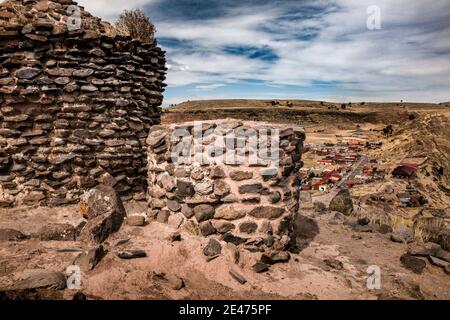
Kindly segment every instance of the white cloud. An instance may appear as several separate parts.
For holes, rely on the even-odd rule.
[[[221,17],[201,20],[166,19],[158,17],[158,37],[178,39],[189,43],[189,51],[182,47],[166,47],[170,66],[167,82],[171,87],[193,85],[204,89],[219,84],[236,83],[245,79],[260,80],[275,86],[291,85],[302,86],[314,85],[317,81],[337,83],[336,88],[343,93],[329,92],[328,98],[342,97],[352,99],[405,100],[411,97],[421,101],[433,101],[450,100],[450,5],[449,0],[434,0],[433,5],[421,0],[356,0],[308,1],[292,3],[298,8],[296,12],[289,12],[289,19],[284,16],[286,8],[276,2],[272,6],[258,7],[244,6]],[[81,0],[88,10],[104,18],[113,19],[124,9],[149,5],[162,0],[106,0],[96,1]],[[276,61],[265,61],[228,53],[222,49],[226,46],[268,47],[280,58]],[[367,14],[366,10],[369,5],[378,5],[381,9],[382,30],[368,30],[366,26]],[[323,12],[305,17],[306,6],[324,7]],[[315,33],[315,37],[306,38],[301,37]]]
[[[433,7],[422,1],[386,1],[337,0],[334,5],[338,10],[326,13],[325,15],[297,21],[284,20],[281,25],[275,25],[275,29],[282,28],[284,41],[277,41],[278,34],[261,30],[261,25],[270,26],[278,11],[258,12],[237,17],[216,19],[192,27],[188,25],[180,29],[167,25],[161,28],[162,33],[167,36],[193,41],[201,47],[219,51],[222,45],[268,45],[280,58],[276,63],[272,63],[241,57],[238,63],[235,56],[222,54],[219,59],[212,59],[199,54],[190,54],[184,56],[182,52],[177,53],[176,59],[187,60],[192,72],[224,71],[225,79],[242,79],[251,75],[252,79],[263,80],[274,84],[305,85],[318,81],[346,82],[340,87],[358,94],[397,100],[399,97],[414,96],[423,101],[438,101],[443,98],[449,100],[450,76],[450,65],[448,57],[450,50],[450,26],[436,25],[436,21],[446,21],[446,17],[450,18],[450,2],[442,0],[434,2]],[[367,6],[376,4],[380,7],[383,29],[371,31],[366,28]],[[312,27],[318,28],[318,36],[312,40],[295,39]],[[437,50],[448,53],[444,56],[434,53]],[[369,88],[377,88],[377,94]]]
[[[213,90],[218,88],[223,87],[226,85],[224,84],[211,84],[207,85],[199,85],[195,86],[195,89],[200,90]]]
[[[154,4],[157,0],[93,0],[74,0],[81,6],[83,6],[92,14],[108,21],[114,21],[124,10],[128,10],[138,8],[142,8],[147,5]]]

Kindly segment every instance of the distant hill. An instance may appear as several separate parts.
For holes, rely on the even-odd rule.
[[[236,99],[234,100],[211,100],[189,101],[164,109],[163,122],[170,123],[183,121],[219,119],[224,118],[234,118],[250,120],[279,122],[284,123],[309,124],[320,123],[340,124],[345,123],[349,124],[366,122],[383,123],[392,123],[401,122],[414,117],[414,113],[424,111],[441,110],[444,105],[425,103],[374,103],[370,102],[346,103],[338,103],[321,101],[299,100],[264,100]]]
[[[207,109],[242,108],[256,108],[265,107],[282,106],[286,106],[286,107],[292,103],[296,106],[307,106],[320,105],[320,101],[298,100],[263,100],[241,99],[231,99],[227,100],[205,100],[189,101],[183,102],[172,108],[179,110],[182,109]]]

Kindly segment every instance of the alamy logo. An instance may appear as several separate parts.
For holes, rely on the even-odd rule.
[[[186,128],[178,128],[174,130],[171,138],[172,142],[171,157],[173,163],[178,165],[205,164],[215,165],[219,164],[236,165],[242,164],[255,165],[265,163],[274,169],[278,169],[280,160],[280,134],[279,129],[270,129],[266,128],[256,129],[251,128],[247,129],[217,128],[204,130],[203,122],[195,122],[192,131]]]
[[[76,5],[69,5],[66,11],[69,16],[67,22],[67,27],[69,31],[73,31],[81,29],[81,12],[80,8]]]
[[[70,290],[77,290],[81,289],[81,271],[79,266],[73,265],[69,266],[66,270],[66,274],[68,275],[67,282],[67,288]]]
[[[367,279],[367,287],[369,290],[373,290],[377,289],[377,290],[381,289],[381,270],[379,266],[376,266],[372,265],[374,266],[369,266],[367,269],[367,274],[369,275]]]
[[[366,24],[368,29],[371,30],[379,30],[382,28],[381,23],[381,9],[379,6],[373,5],[368,7],[366,11],[368,16]]]

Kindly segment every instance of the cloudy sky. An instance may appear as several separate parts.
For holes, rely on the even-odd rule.
[[[450,0],[328,0],[103,0],[79,0],[91,13],[113,22],[123,9],[141,8],[148,14],[158,29],[157,38],[160,45],[166,50],[169,67],[165,105],[186,100],[221,98],[308,99],[336,101],[412,101],[435,102],[450,101]],[[367,24],[376,26],[377,16],[373,6],[379,7],[381,28],[368,28]]]

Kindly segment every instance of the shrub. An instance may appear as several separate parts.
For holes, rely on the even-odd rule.
[[[119,34],[131,36],[133,38],[141,41],[146,43],[150,43],[154,41],[154,34],[156,31],[155,27],[148,17],[145,14],[142,10],[138,9],[131,10],[125,10],[120,16],[115,26]]]

